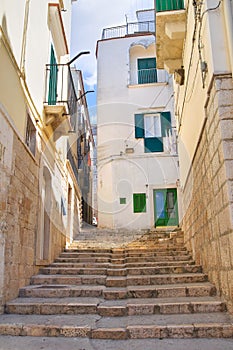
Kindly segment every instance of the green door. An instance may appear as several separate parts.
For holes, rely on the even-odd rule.
[[[155,226],[177,226],[178,224],[178,212],[177,197],[177,193],[176,189],[162,189],[160,190],[154,190],[154,204],[155,222]]]
[[[51,105],[56,105],[57,99],[57,87],[58,69],[56,59],[53,47],[51,44],[51,49],[50,66],[49,85],[48,100],[48,104]]]
[[[156,58],[145,58],[143,59],[138,59],[138,84],[144,84],[153,83],[157,82],[157,75],[156,62]]]

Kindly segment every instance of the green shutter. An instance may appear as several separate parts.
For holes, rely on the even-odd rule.
[[[146,194],[144,193],[139,193],[137,194],[133,194],[133,201],[134,209],[134,213],[137,213],[146,212]]]
[[[51,48],[50,67],[49,85],[48,100],[48,104],[51,105],[56,105],[57,99],[57,79],[58,71],[56,59],[53,47],[51,44]]]
[[[144,149],[145,153],[158,152],[162,152],[164,151],[163,146],[163,142],[162,138],[152,137],[154,138],[145,138],[144,141]]]
[[[135,114],[135,138],[144,138],[144,114]]]
[[[164,138],[167,134],[167,131],[171,129],[171,116],[170,112],[161,112],[161,123],[162,135]]]

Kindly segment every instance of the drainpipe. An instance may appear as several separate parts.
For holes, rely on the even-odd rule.
[[[28,25],[29,11],[30,0],[26,0],[25,8],[24,21],[23,35],[22,42],[21,58],[20,65],[20,69],[23,77],[25,77],[25,65],[26,47]]]
[[[224,10],[225,20],[227,36],[229,51],[230,64],[232,76],[233,79],[233,23],[232,4],[232,0],[223,0],[223,4]]]

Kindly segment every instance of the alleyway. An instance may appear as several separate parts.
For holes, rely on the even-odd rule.
[[[196,350],[201,349],[208,350],[233,349],[233,320],[227,312],[225,303],[216,296],[216,289],[207,279],[207,275],[202,272],[201,266],[197,266],[184,246],[182,232],[153,232],[142,235],[132,233],[130,243],[122,231],[111,235],[108,231],[89,230],[85,227],[81,235],[51,266],[42,268],[39,274],[31,278],[31,285],[20,289],[19,298],[6,304],[6,314],[0,316],[0,350],[43,349],[77,350],[109,350],[138,349],[179,350],[185,349]]]

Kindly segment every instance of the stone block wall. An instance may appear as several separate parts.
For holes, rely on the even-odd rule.
[[[206,121],[199,142],[193,162],[191,171],[184,189],[183,198],[185,212],[182,225],[185,235],[185,242],[190,251],[192,251],[196,262],[202,264],[205,272],[208,273],[210,280],[216,285],[219,294],[227,301],[229,310],[233,313],[233,84],[231,76],[217,76],[213,80],[209,93],[209,98],[206,107]]]
[[[39,212],[40,214],[39,203],[40,196],[39,183],[39,161],[40,155],[38,149],[35,157],[33,157],[27,147],[10,125],[0,110],[0,121],[1,125],[0,136],[0,144],[4,152],[2,152],[0,163],[0,313],[3,312],[3,307],[6,301],[10,300],[17,297],[20,288],[30,283],[30,279],[33,274],[37,273],[40,267],[36,262],[36,244],[38,232]],[[51,259],[55,259],[65,247],[66,238],[59,228],[59,227],[51,224]]]

